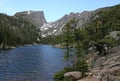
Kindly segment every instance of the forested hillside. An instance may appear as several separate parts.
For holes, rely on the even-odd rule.
[[[8,46],[13,46],[26,44],[30,44],[38,41],[36,40],[39,39],[39,29],[38,29],[33,25],[29,22],[22,19],[16,17],[12,17],[5,14],[0,14],[0,46],[1,44],[0,48],[6,48]]]

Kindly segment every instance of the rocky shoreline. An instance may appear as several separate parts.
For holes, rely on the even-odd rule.
[[[83,76],[72,72],[71,74],[67,73],[68,74],[70,75],[67,75],[67,78],[72,79],[70,78],[74,79],[76,78],[78,79],[74,81],[120,81],[120,46],[117,46],[115,47],[110,50],[109,51],[105,56],[101,56],[97,55],[94,53],[90,53],[89,55],[89,59],[87,60],[89,68],[89,72],[85,74],[87,75],[87,76],[83,78],[80,76]],[[66,75],[65,76],[66,78]],[[77,76],[79,77],[76,77]]]
[[[0,50],[5,49],[5,50],[10,49],[16,48],[16,46],[6,46],[4,47],[0,46]]]

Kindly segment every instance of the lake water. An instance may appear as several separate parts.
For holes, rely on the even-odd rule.
[[[64,67],[64,63],[63,59],[64,55],[64,51],[63,50],[59,48],[55,48],[51,46],[45,45],[34,45],[32,46],[28,46],[18,47],[14,49],[8,50],[0,50],[0,81],[53,81],[53,77],[54,73],[58,71]]]

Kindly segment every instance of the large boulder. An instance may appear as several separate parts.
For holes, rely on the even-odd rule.
[[[68,72],[64,74],[64,77],[69,79],[72,80],[77,80],[81,78],[82,77],[82,73],[78,71],[74,71],[72,72]]]

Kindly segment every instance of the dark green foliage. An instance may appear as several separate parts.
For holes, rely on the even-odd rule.
[[[22,19],[17,18],[8,16],[5,14],[0,14],[0,44],[3,45],[3,49],[5,46],[13,46],[25,44],[30,44],[37,41],[38,36],[39,38],[38,30],[35,26],[28,22]]]
[[[108,47],[112,47],[115,46],[116,42],[117,44],[117,40],[113,38],[109,37],[106,37],[102,39],[97,42],[100,43],[107,44]]]
[[[82,74],[83,77],[86,76],[85,73],[88,72],[88,66],[86,62],[87,61],[83,59],[81,60],[80,60],[77,62],[76,63],[74,67],[73,67],[75,71],[79,71],[83,73]]]
[[[75,56],[74,63],[73,67],[75,71],[79,71],[82,72],[82,75],[85,76],[85,74],[88,70],[88,66],[87,66],[85,52],[87,50],[84,50],[84,46],[82,42],[78,41],[75,43],[77,44],[75,48],[76,49]]]
[[[74,26],[75,20],[74,19],[70,20],[65,26],[64,35],[64,42],[65,44],[66,52],[64,57],[67,63],[67,66],[69,66],[69,62],[71,57],[73,57],[71,55],[72,49],[70,48],[72,44],[74,41],[74,30],[75,32],[74,28],[76,28]]]
[[[77,62],[75,66],[73,67],[67,67],[60,71],[56,73],[55,73],[54,77],[54,81],[72,81],[70,80],[69,80],[65,78],[64,79],[64,74],[68,72],[74,71],[78,71],[82,72],[83,77],[86,76],[85,73],[86,72],[88,71],[88,67],[86,61],[84,60],[80,60],[82,61]]]
[[[99,40],[100,40],[105,37],[105,36],[109,34],[109,32],[114,31],[120,31],[120,14],[119,16],[120,9],[120,5],[119,5],[106,9],[98,11],[95,16],[99,16],[99,17],[95,19],[95,20],[91,22],[86,24],[86,29],[88,32],[90,36],[91,41],[92,40],[96,40],[94,41]],[[96,31],[96,27],[98,31],[97,33]]]
[[[46,37],[43,37],[41,42],[44,44],[50,44],[55,45],[56,44],[63,43],[63,34],[56,36],[52,36],[50,35]]]

